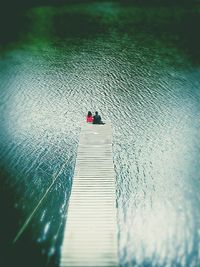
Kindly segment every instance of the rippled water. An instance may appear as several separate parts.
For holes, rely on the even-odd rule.
[[[2,201],[7,200],[4,210],[8,208],[3,224],[2,234],[7,226],[9,234],[4,237],[4,249],[7,254],[14,239],[14,254],[22,266],[28,266],[30,260],[22,256],[21,246],[38,266],[54,266],[51,259],[55,257],[58,261],[67,204],[72,181],[81,122],[83,121],[88,110],[98,110],[104,119],[109,118],[113,125],[113,151],[116,174],[116,183],[118,210],[119,248],[120,266],[191,266],[196,267],[200,266],[200,201],[199,193],[200,187],[200,149],[199,138],[200,116],[200,68],[188,62],[184,56],[175,49],[158,44],[149,47],[128,35],[119,35],[114,31],[110,35],[98,34],[92,38],[77,39],[77,36],[55,44],[48,41],[44,43],[33,42],[10,50],[3,55],[0,65],[1,90],[0,94],[1,124],[0,139],[1,169],[3,190]],[[36,261],[35,256],[41,255],[41,260]]]

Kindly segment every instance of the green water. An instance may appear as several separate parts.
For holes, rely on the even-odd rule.
[[[59,262],[59,249],[62,243],[66,211],[73,177],[80,127],[88,110],[99,111],[103,119],[110,119],[113,126],[113,151],[116,176],[116,195],[118,207],[119,255],[120,266],[173,266],[198,267],[200,263],[198,247],[200,242],[199,178],[199,135],[200,119],[199,42],[195,26],[199,20],[199,10],[197,6],[154,6],[124,5],[117,2],[95,2],[52,6],[38,6],[27,9],[21,14],[21,24],[13,24],[13,31],[7,32],[1,49],[0,76],[1,81],[0,92],[1,106],[0,129],[1,203],[2,222],[1,233],[2,255],[6,256],[2,266],[57,266]]]

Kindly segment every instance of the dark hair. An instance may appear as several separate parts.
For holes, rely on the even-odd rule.
[[[95,114],[98,115],[98,112],[96,110]]]
[[[88,115],[86,116],[91,117],[92,115],[91,111],[88,111]]]

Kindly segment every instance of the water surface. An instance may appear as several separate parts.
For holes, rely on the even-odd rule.
[[[199,194],[200,186],[199,167],[200,153],[199,136],[200,118],[199,65],[193,61],[187,52],[171,42],[166,43],[156,35],[130,30],[122,31],[130,23],[129,8],[111,3],[95,3],[60,7],[42,7],[32,8],[28,12],[31,23],[29,33],[25,35],[24,39],[2,53],[1,67],[1,93],[0,141],[2,198],[1,209],[4,214],[2,221],[2,255],[13,255],[12,259],[6,258],[7,266],[13,266],[14,261],[24,266],[57,266],[59,259],[59,248],[61,244],[66,212],[72,181],[81,124],[88,110],[99,111],[104,119],[110,119],[113,126],[113,152],[116,175],[116,194],[118,206],[119,258],[120,266],[173,266],[198,267],[200,263],[200,199]]]

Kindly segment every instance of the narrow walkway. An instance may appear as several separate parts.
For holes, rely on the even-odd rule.
[[[76,266],[89,267],[114,267],[118,266],[117,249],[116,211],[115,178],[112,155],[112,129],[109,122],[104,125],[98,125],[86,124],[82,127],[79,145],[72,190],[69,205],[66,226],[61,254],[61,258],[60,267],[72,267]]]

